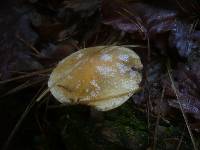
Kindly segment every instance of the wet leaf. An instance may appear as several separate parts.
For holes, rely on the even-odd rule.
[[[199,47],[200,42],[199,38],[200,36],[200,32],[193,27],[193,22],[189,23],[184,22],[180,20],[179,15],[177,11],[173,9],[168,9],[154,6],[149,4],[138,2],[124,2],[115,0],[111,2],[107,0],[104,0],[102,5],[103,23],[112,26],[117,29],[125,32],[133,34],[135,39],[146,40],[149,38],[151,41],[151,46],[160,49],[160,51],[168,51],[173,48],[177,49],[180,56],[183,57],[188,57],[192,49]]]

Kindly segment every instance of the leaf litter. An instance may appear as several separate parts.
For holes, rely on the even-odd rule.
[[[159,1],[136,1],[132,0],[126,1],[116,0],[112,1],[106,0],[97,0],[93,1],[87,0],[84,2],[78,0],[74,1],[59,1],[49,0],[40,2],[36,0],[27,2],[7,1],[4,6],[9,6],[9,9],[1,9],[1,22],[5,22],[0,27],[1,38],[0,59],[0,90],[1,96],[4,95],[1,107],[2,119],[7,115],[13,116],[8,120],[4,119],[6,123],[1,125],[1,128],[6,129],[8,124],[13,125],[6,131],[2,132],[1,144],[5,143],[7,136],[19,117],[19,115],[27,104],[35,94],[40,84],[37,83],[43,76],[45,81],[41,81],[42,83],[46,82],[45,77],[49,75],[49,71],[63,58],[83,47],[117,43],[124,45],[140,45],[142,46],[133,48],[141,57],[145,68],[142,73],[147,75],[143,78],[142,88],[141,92],[134,96],[132,102],[113,112],[116,116],[121,116],[120,119],[114,116],[106,114],[107,118],[99,125],[92,126],[88,124],[81,118],[88,119],[87,111],[83,109],[77,111],[84,111],[82,116],[78,117],[77,112],[68,107],[72,112],[67,112],[67,117],[65,111],[56,109],[47,110],[47,114],[57,113],[47,118],[48,123],[41,120],[42,127],[50,134],[56,133],[56,138],[59,139],[59,131],[50,128],[50,124],[54,127],[63,128],[66,124],[66,129],[70,136],[68,137],[67,132],[63,137],[69,141],[61,142],[62,147],[76,149],[76,141],[69,142],[70,137],[73,137],[73,132],[69,132],[71,128],[79,127],[78,123],[84,123],[85,127],[81,126],[84,131],[85,136],[90,135],[88,143],[92,143],[88,147],[97,148],[102,141],[101,137],[116,149],[115,144],[118,148],[125,147],[131,149],[137,149],[133,145],[138,145],[137,141],[124,133],[128,132],[133,133],[130,127],[123,124],[123,131],[118,125],[121,120],[125,121],[122,114],[124,108],[134,110],[139,109],[142,113],[139,117],[147,115],[147,101],[151,100],[149,106],[150,115],[149,126],[157,127],[152,130],[148,128],[151,132],[155,132],[153,136],[148,134],[149,143],[142,143],[146,147],[155,147],[159,149],[164,149],[159,142],[161,137],[168,138],[165,130],[173,130],[170,134],[180,138],[179,143],[179,147],[186,149],[191,149],[191,143],[188,139],[188,133],[180,131],[185,127],[185,122],[176,116],[180,114],[180,108],[175,94],[171,86],[171,82],[167,74],[166,65],[166,59],[170,59],[172,63],[172,70],[171,74],[176,88],[179,95],[179,100],[182,106],[190,127],[193,131],[196,144],[198,146],[198,138],[200,130],[200,90],[200,63],[199,59],[200,55],[199,48],[200,41],[199,8],[200,4],[197,0],[187,1],[167,1],[165,6]],[[31,146],[35,146],[44,147],[50,144],[48,139],[44,139],[40,134],[34,134],[39,131],[25,119],[23,124],[27,127],[33,127],[31,134],[26,135],[21,133],[22,129],[13,137],[14,142],[18,136],[19,141],[26,138],[34,141]],[[98,129],[102,127],[102,136],[97,140],[92,140],[91,137],[95,137],[91,128]],[[177,140],[173,139],[168,139],[163,145],[174,148]],[[149,39],[150,53],[151,61],[147,60],[147,41]],[[103,55],[101,59],[107,61],[113,60],[109,55]],[[58,105],[51,97],[50,102],[50,108]],[[58,124],[54,122],[56,120],[67,120],[68,126],[65,121]],[[120,59],[126,62],[127,56],[120,56]],[[22,144],[18,141],[16,146],[23,149]],[[158,121],[153,122],[151,118],[156,118],[159,114]],[[55,140],[55,146],[58,150],[58,140]],[[29,115],[34,114],[34,105]],[[115,128],[112,126],[113,120],[118,120],[114,124]],[[24,72],[23,76],[18,76],[20,72]],[[145,82],[148,81],[149,86],[147,89]],[[163,88],[165,88],[162,98],[161,95]],[[181,127],[175,130],[170,127]],[[36,121],[32,117],[30,122]],[[37,140],[31,138],[33,134]],[[157,141],[151,140],[151,136]],[[100,145],[103,147],[109,149],[109,147]],[[94,81],[90,84],[96,85]],[[8,111],[13,108],[13,112]],[[57,114],[62,114],[59,118]],[[131,124],[131,119],[127,121]],[[110,124],[110,126],[105,126],[105,124]],[[92,132],[90,134],[86,133],[88,131]],[[25,138],[19,135],[25,135]],[[48,137],[52,140],[52,136]],[[11,148],[13,147],[11,140]]]

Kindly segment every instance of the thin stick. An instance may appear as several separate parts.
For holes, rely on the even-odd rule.
[[[170,72],[170,65],[168,62],[167,66],[167,70],[172,86],[172,87],[174,91],[179,105],[182,113],[182,115],[186,124],[189,134],[190,135],[194,150],[198,150],[196,146],[195,142],[191,129],[189,125],[188,120],[184,112],[184,109],[180,101],[179,96],[177,91],[173,80]]]

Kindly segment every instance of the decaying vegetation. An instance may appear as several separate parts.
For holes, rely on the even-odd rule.
[[[154,0],[150,1],[144,0],[67,0],[7,0],[0,5],[0,41],[1,45],[0,52],[0,102],[1,126],[0,144],[3,149],[38,149],[47,150],[68,149],[72,150],[85,149],[130,149],[134,150],[145,149],[178,149],[199,149],[200,145],[200,52],[200,3],[196,0],[170,0],[164,1]],[[101,113],[86,106],[75,106],[63,105],[56,101],[50,93],[45,92],[50,73],[59,61],[82,48],[100,45],[122,45],[134,50],[140,57],[143,63],[141,90],[124,104],[118,108],[107,112]]]

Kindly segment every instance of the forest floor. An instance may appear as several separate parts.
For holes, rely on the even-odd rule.
[[[0,108],[0,147],[4,150],[8,149],[31,150],[81,150],[85,149],[110,150],[141,150],[145,149],[152,150],[183,150],[200,149],[200,21],[200,4],[198,0],[187,1],[171,0],[162,1],[158,0],[77,0],[8,0],[0,3]],[[99,45],[127,45],[139,55],[143,64],[141,91],[133,96],[124,104],[118,108],[105,112],[97,112],[86,106],[64,106],[59,104],[51,94],[47,94],[40,102],[34,101],[47,87],[47,82],[52,69],[61,59],[82,48]]]

